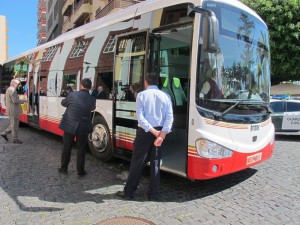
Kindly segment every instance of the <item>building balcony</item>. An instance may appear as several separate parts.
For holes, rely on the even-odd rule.
[[[72,17],[73,17],[74,24],[80,24],[87,19],[90,15],[92,10],[92,6],[89,0],[80,0],[74,7],[74,13]]]
[[[46,20],[44,19],[40,20],[38,20],[38,26],[42,26],[46,25]]]
[[[38,27],[38,32],[46,32],[46,25],[43,25],[41,26]]]
[[[40,0],[38,2],[38,8],[46,8],[46,1]]]
[[[46,32],[38,32],[37,36],[37,40],[38,39],[46,38]]]
[[[39,40],[45,40],[46,38],[46,36],[41,36],[41,37],[37,39]]]
[[[37,43],[38,46],[43,44],[46,43],[46,38],[44,37],[40,39],[38,39],[38,45]]]
[[[114,12],[120,9],[123,9],[138,3],[142,2],[144,0],[111,0],[100,12],[96,12],[96,19],[98,19],[107,15],[112,12]]]
[[[67,17],[64,21],[62,28],[62,33],[68,32],[69,31],[73,29],[73,25],[72,21],[68,18]]]
[[[38,14],[37,18],[40,19],[46,19],[46,11],[44,8],[43,10],[39,10],[38,13]]]
[[[65,0],[63,4],[62,13],[64,16],[70,16],[72,13],[72,8],[74,0]]]

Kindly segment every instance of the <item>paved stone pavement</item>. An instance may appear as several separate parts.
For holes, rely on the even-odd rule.
[[[234,225],[243,224],[270,224],[274,225],[289,224],[300,224],[300,184],[299,180],[300,170],[300,138],[296,136],[287,137],[283,136],[277,136],[275,152],[271,159],[250,169],[223,177],[206,181],[192,181],[162,172],[160,193],[162,197],[161,202],[152,202],[146,201],[146,194],[149,178],[149,174],[146,169],[137,192],[138,198],[133,201],[124,201],[115,196],[115,192],[122,190],[124,183],[122,177],[128,171],[129,163],[121,160],[116,160],[110,163],[104,163],[100,162],[88,154],[86,162],[87,177],[79,178],[76,173],[74,149],[68,175],[60,175],[57,171],[59,164],[62,147],[62,138],[51,134],[28,127],[20,127],[20,138],[25,143],[21,145],[12,144],[0,138],[0,225],[55,224],[73,225],[82,224],[95,224],[102,220],[122,216],[132,216],[141,218],[151,221],[156,224],[230,224]],[[7,118],[0,117],[0,132],[8,124]]]

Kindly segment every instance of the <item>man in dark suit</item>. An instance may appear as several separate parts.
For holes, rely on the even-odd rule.
[[[96,99],[89,94],[89,90],[91,87],[91,80],[86,78],[81,81],[80,91],[76,92],[70,92],[66,98],[62,100],[61,105],[67,108],[58,127],[64,131],[63,141],[64,139],[64,148],[61,157],[61,167],[58,169],[59,173],[66,174],[68,173],[68,166],[70,161],[72,145],[75,137],[76,137],[77,147],[77,172],[80,177],[86,175],[86,171],[84,170],[85,160],[85,147],[87,143],[88,138],[88,134],[92,131],[91,116],[91,111],[95,110],[96,104]]]
[[[94,89],[89,91],[90,95],[94,97],[95,99],[98,93],[96,89]]]
[[[98,92],[96,98],[97,99],[106,99],[106,93],[104,91],[102,86],[99,86],[98,88]]]

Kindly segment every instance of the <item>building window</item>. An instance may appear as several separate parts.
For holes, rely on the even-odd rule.
[[[70,58],[74,58],[83,56],[84,53],[87,46],[89,42],[87,40],[83,40],[81,41],[77,41],[77,42],[70,55]]]
[[[43,56],[42,61],[51,61],[55,53],[58,46],[56,44],[55,46],[51,46],[50,49],[49,47],[45,55]]]
[[[116,44],[116,40],[115,36],[111,36],[105,48],[104,49],[103,53],[109,53],[114,52]]]

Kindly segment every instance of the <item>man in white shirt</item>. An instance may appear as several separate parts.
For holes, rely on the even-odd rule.
[[[150,159],[151,177],[148,194],[147,195],[149,200],[158,201],[158,192],[160,176],[160,165],[162,149],[160,147],[166,136],[171,130],[173,122],[173,112],[171,98],[157,87],[158,77],[155,73],[149,73],[145,79],[145,85],[146,89],[138,94],[136,99],[137,107],[138,128],[134,142],[134,148],[129,172],[129,176],[123,192],[118,192],[117,195],[125,199],[133,199],[133,195],[137,188],[145,164],[147,159]]]

